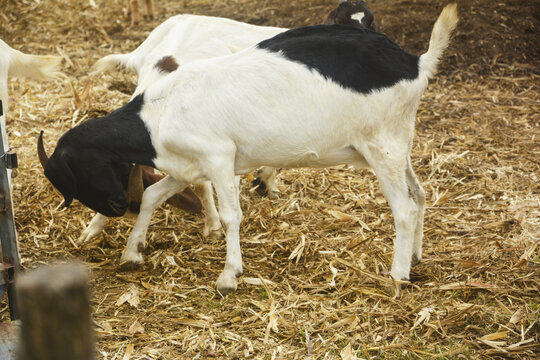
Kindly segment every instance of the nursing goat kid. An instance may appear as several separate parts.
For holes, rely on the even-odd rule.
[[[180,66],[198,60],[227,55],[256,44],[289,29],[284,28],[253,25],[225,18],[194,15],[178,15],[168,19],[153,30],[144,42],[130,53],[108,55],[98,60],[93,67],[94,73],[110,70],[118,66],[136,71],[138,75],[137,87],[133,96],[142,93],[147,87],[160,79],[166,74],[175,70]],[[335,23],[346,24],[360,28],[379,29],[372,13],[363,1],[352,2],[340,1],[339,5],[326,16],[325,23]],[[206,210],[206,220],[202,235],[219,234],[221,229],[218,213],[213,199],[211,185],[207,183],[198,185],[194,190],[200,196]],[[275,172],[272,168],[264,167],[259,171],[255,184],[259,193],[268,195],[273,198],[277,196],[278,191],[275,178]],[[84,242],[98,235],[106,225],[107,217],[98,212],[81,235],[79,241]],[[189,192],[174,195],[177,206],[188,210],[193,209],[197,199]],[[136,191],[129,203],[140,203],[140,197]],[[149,176],[151,169],[145,169],[143,175]],[[135,174],[142,171],[136,167],[131,172]]]
[[[75,197],[86,205],[102,213],[125,211],[126,199],[120,195],[122,184],[114,170],[116,162],[130,162],[151,166],[170,174],[162,180],[146,189],[137,221],[129,237],[122,261],[139,264],[143,259],[140,251],[146,244],[146,235],[153,211],[170,196],[192,183],[212,181],[219,201],[219,215],[226,231],[226,256],[224,269],[217,280],[217,289],[222,295],[235,290],[243,268],[239,238],[239,230],[242,214],[235,175],[245,173],[261,166],[286,168],[309,167],[326,167],[341,164],[351,164],[358,167],[370,166],[374,171],[393,214],[396,230],[395,248],[390,275],[397,281],[409,279],[412,260],[421,260],[425,195],[413,171],[410,158],[416,113],[422,94],[435,73],[438,62],[457,23],[456,4],[446,6],[433,27],[428,51],[420,56],[410,55],[381,33],[339,25],[321,25],[290,30],[233,55],[186,64],[151,86],[123,107],[104,117],[90,120],[70,130],[61,137],[54,152],[46,164],[45,175],[62,194],[68,206]],[[88,193],[101,195],[89,199]]]

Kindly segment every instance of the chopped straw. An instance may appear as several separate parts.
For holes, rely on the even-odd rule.
[[[395,232],[392,215],[371,170],[342,166],[326,169],[282,170],[278,178],[281,195],[275,200],[259,197],[247,180],[242,180],[241,203],[244,216],[241,228],[244,273],[237,292],[222,298],[213,287],[225,261],[224,240],[202,238],[203,219],[164,205],[155,213],[150,227],[144,266],[132,272],[119,272],[119,259],[133,224],[133,219],[111,219],[103,235],[81,245],[77,239],[94,214],[77,202],[65,210],[61,197],[44,177],[35,151],[38,132],[45,129],[45,145],[50,153],[61,134],[88,119],[108,113],[125,103],[134,89],[135,76],[123,70],[89,77],[89,68],[101,55],[131,51],[164,19],[180,12],[222,16],[257,24],[289,27],[319,23],[335,1],[155,1],[157,19],[131,29],[122,0],[57,0],[45,1],[0,0],[0,37],[14,47],[34,54],[61,54],[66,78],[47,83],[12,78],[8,86],[12,100],[7,114],[10,145],[19,154],[19,167],[13,174],[13,195],[23,268],[30,269],[48,263],[78,259],[85,262],[92,273],[91,287],[98,359],[205,359],[209,358],[298,359],[381,359],[392,358],[491,359],[508,358],[533,359],[538,354],[540,208],[540,102],[537,41],[538,19],[532,17],[533,1],[508,1],[503,4],[486,0],[460,1],[461,21],[441,69],[421,101],[412,153],[413,166],[427,194],[424,256],[399,298],[393,298],[388,273],[391,264]],[[432,25],[445,2],[371,1],[371,5],[386,35],[417,55],[425,51]],[[1,319],[9,320],[4,299]]]

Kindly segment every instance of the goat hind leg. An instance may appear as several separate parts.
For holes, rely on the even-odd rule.
[[[138,24],[140,21],[140,19],[139,0],[128,0],[128,14],[130,14],[131,18],[131,26],[139,25]]]
[[[394,219],[396,231],[396,239],[394,243],[394,253],[390,275],[397,281],[405,280],[409,280],[413,249],[414,237],[415,231],[417,227],[418,207],[414,200],[410,196],[407,185],[406,172],[409,160],[408,154],[399,154],[383,148],[372,146],[361,154],[365,156],[368,163],[373,169],[379,181],[383,193],[391,208]]]
[[[153,0],[144,0],[145,6],[145,10],[143,14],[143,18],[146,20],[149,20],[154,19],[153,2]]]
[[[213,194],[212,186],[210,181],[207,181],[202,183],[194,185],[194,192],[200,197],[202,205],[204,209],[205,213],[205,224],[203,230],[203,236],[206,237],[212,237],[212,238],[221,236],[221,223],[219,218],[219,214],[216,207],[214,199]]]
[[[416,224],[414,232],[414,237],[412,259],[412,265],[416,264],[420,262],[422,258],[423,227],[425,207],[425,193],[412,169],[412,167],[409,160],[406,172],[407,185],[409,192],[417,206],[418,211]]]
[[[213,176],[212,181],[218,197],[219,205],[219,214],[226,231],[226,259],[224,268],[217,280],[216,285],[218,291],[223,295],[225,295],[237,289],[237,278],[241,275],[243,270],[240,244],[239,239],[239,228],[242,216],[242,213],[239,202],[239,193],[234,174],[234,169],[225,167],[222,171],[217,171],[218,176]]]

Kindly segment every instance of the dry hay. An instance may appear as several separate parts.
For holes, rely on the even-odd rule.
[[[134,221],[123,219],[110,222],[104,235],[79,247],[74,243],[93,214],[76,202],[69,210],[62,207],[62,199],[44,178],[34,151],[38,132],[44,128],[49,152],[62,132],[87,119],[110,111],[124,104],[133,88],[134,76],[122,72],[92,78],[86,75],[90,65],[101,55],[134,49],[152,28],[172,14],[184,12],[225,16],[258,24],[291,26],[315,23],[332,7],[333,1],[232,1],[156,1],[158,19],[132,30],[122,11],[123,1],[96,0],[99,9],[92,8],[89,1],[0,1],[0,36],[13,46],[32,53],[61,53],[65,58],[66,78],[49,84],[19,80],[10,82],[11,108],[8,114],[10,141],[20,158],[20,167],[14,174],[14,197],[23,268],[30,269],[46,263],[78,258],[92,270],[93,306],[100,359],[200,359],[205,358],[320,359],[387,358],[533,358],[538,351],[540,206],[539,176],[540,158],[538,47],[534,42],[539,26],[533,1],[499,3],[483,0],[462,3],[462,22],[437,79],[430,85],[420,106],[412,163],[427,193],[424,261],[413,269],[413,280],[398,300],[392,297],[387,278],[395,233],[391,214],[371,170],[356,170],[346,166],[322,170],[286,170],[279,175],[281,196],[278,200],[260,199],[243,180],[241,199],[244,215],[241,234],[245,270],[237,292],[222,299],[212,287],[224,263],[224,241],[201,238],[202,219],[163,205],[151,223],[144,267],[135,272],[118,272],[118,260]],[[402,45],[418,53],[425,49],[432,23],[443,2],[377,1],[371,2],[384,30]],[[6,321],[8,314],[4,303],[1,316]]]

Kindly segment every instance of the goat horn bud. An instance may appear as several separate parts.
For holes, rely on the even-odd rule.
[[[43,141],[43,135],[44,131],[42,130],[38,138],[37,150],[39,159],[44,170],[46,166],[49,159],[49,158],[44,148]]]

